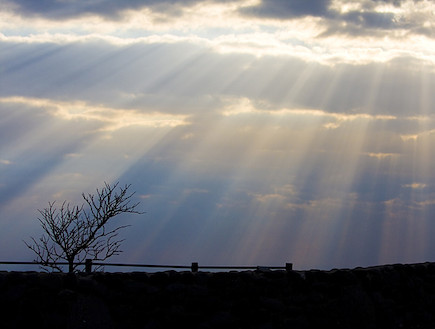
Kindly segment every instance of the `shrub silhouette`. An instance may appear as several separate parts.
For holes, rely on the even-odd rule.
[[[68,272],[72,273],[85,259],[101,261],[120,253],[120,245],[123,240],[118,238],[118,231],[130,225],[118,226],[112,230],[107,227],[109,220],[122,213],[130,213],[141,214],[136,209],[139,203],[131,204],[131,197],[135,194],[128,191],[131,185],[127,185],[118,188],[118,183],[111,185],[106,183],[101,190],[97,189],[95,194],[81,194],[85,202],[81,205],[71,205],[65,201],[57,209],[54,202],[49,202],[49,206],[42,210],[38,210],[41,215],[38,219],[44,231],[43,235],[37,240],[31,236],[31,243],[23,242],[38,256],[35,261],[46,267],[62,272],[62,266],[58,264],[65,260],[68,264]]]

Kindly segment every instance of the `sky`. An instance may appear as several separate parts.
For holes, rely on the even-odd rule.
[[[23,242],[41,235],[37,212],[53,201],[81,204],[81,193],[93,193],[107,183],[130,184],[142,215],[125,215],[112,220],[114,225],[132,225],[122,231],[123,253],[110,261],[127,263],[189,265],[192,261],[204,265],[240,265],[283,266],[290,261],[296,269],[325,269],[435,261],[435,130],[435,2],[424,0],[97,0],[76,1],[44,0],[0,0],[0,260],[30,261],[36,258]]]

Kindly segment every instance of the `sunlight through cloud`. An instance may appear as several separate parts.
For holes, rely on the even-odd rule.
[[[154,112],[146,113],[133,109],[121,109],[109,108],[97,105],[93,105],[83,102],[68,102],[56,101],[45,99],[41,99],[17,97],[12,97],[8,98],[0,98],[0,103],[4,103],[21,104],[40,108],[44,108],[50,111],[53,116],[66,120],[76,120],[97,121],[105,124],[101,131],[114,131],[123,128],[133,126],[168,127],[175,127],[179,125],[187,124],[186,120],[186,116],[180,115],[173,115]]]
[[[401,1],[354,0],[310,1],[255,0],[123,1],[102,0],[97,2],[0,0],[0,147],[0,212],[1,242],[12,247],[0,250],[0,256],[29,257],[15,240],[36,230],[34,211],[53,199],[72,199],[106,181],[132,183],[146,214],[126,237],[125,261],[137,262],[270,263],[294,262],[297,268],[323,268],[373,265],[378,262],[432,260],[435,256],[435,243],[430,232],[435,231],[435,164],[433,146],[435,142],[435,33],[433,21],[435,5],[431,0]]]

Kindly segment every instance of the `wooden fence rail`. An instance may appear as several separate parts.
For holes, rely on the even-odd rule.
[[[102,266],[125,267],[154,268],[181,269],[189,269],[193,272],[197,272],[201,269],[210,269],[233,270],[265,270],[284,269],[287,271],[293,271],[293,263],[286,263],[285,266],[199,266],[198,262],[193,262],[190,266],[180,265],[166,265],[144,264],[133,264],[113,263],[109,263],[95,262],[88,258],[85,262],[74,263],[74,265],[85,265],[85,272],[88,273],[92,272],[92,266]],[[68,265],[68,262],[45,263],[37,262],[29,262],[7,261],[0,261],[0,264],[7,265],[38,265],[42,266],[47,265]]]

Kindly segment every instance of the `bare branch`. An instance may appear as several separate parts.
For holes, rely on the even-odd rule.
[[[40,215],[38,218],[44,233],[38,241],[31,237],[31,243],[25,242],[26,246],[36,254],[38,263],[57,271],[63,271],[57,263],[61,261],[69,262],[69,272],[75,271],[77,267],[76,260],[81,263],[87,258],[100,261],[121,253],[120,246],[123,240],[118,238],[119,231],[130,225],[119,226],[113,229],[107,229],[107,224],[109,220],[118,215],[124,213],[143,214],[135,209],[140,203],[130,203],[134,193],[127,192],[131,185],[127,185],[118,188],[119,182],[112,185],[104,183],[104,188],[96,190],[96,194],[81,194],[85,202],[81,205],[72,206],[65,201],[56,209],[56,202],[49,202],[48,207],[38,211]]]

